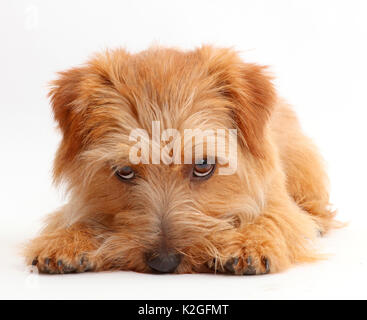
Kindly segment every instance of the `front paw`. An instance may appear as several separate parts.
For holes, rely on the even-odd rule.
[[[211,261],[208,265],[210,268],[216,272],[223,273],[238,275],[256,275],[267,274],[271,272],[271,261],[269,257],[255,252],[248,252],[244,249],[239,255],[235,255],[231,256],[226,259],[221,263],[216,260]]]
[[[266,256],[258,257],[255,259],[250,255],[243,257],[237,257],[231,258],[226,261],[224,265],[224,269],[227,273],[241,275],[254,275],[265,274],[270,273],[270,262],[269,258],[265,257]]]
[[[86,254],[78,255],[74,256],[70,256],[54,254],[49,254],[46,252],[44,252],[34,258],[32,262],[32,266],[36,266],[40,273],[61,274],[71,273],[82,272],[90,271],[94,269],[94,264],[88,258]]]
[[[40,273],[60,274],[91,271],[95,269],[97,264],[95,259],[91,254],[95,249],[88,237],[84,237],[82,233],[74,234],[67,232],[62,232],[41,236],[31,241],[26,250],[27,263],[37,267],[37,268]]]

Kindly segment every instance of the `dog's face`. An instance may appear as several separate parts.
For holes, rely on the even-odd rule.
[[[252,218],[261,210],[268,170],[271,165],[269,158],[271,146],[267,138],[266,125],[274,99],[274,90],[262,67],[243,63],[235,53],[229,50],[203,47],[194,51],[184,52],[168,49],[151,49],[133,56],[120,49],[96,56],[85,65],[62,73],[54,83],[50,93],[55,117],[63,134],[63,138],[55,160],[54,174],[56,182],[65,181],[68,185],[71,198],[70,219],[85,220],[104,231],[104,243],[97,253],[105,262],[130,270],[145,272],[157,271],[178,273],[203,271],[207,262],[215,257],[220,260],[220,249],[226,239],[227,232],[234,232],[238,226]],[[153,142],[153,123],[159,123],[161,133],[167,129],[174,129],[179,136],[174,147],[180,159],[184,159],[186,129],[214,130],[223,129],[236,129],[238,138],[235,142],[237,149],[235,172],[229,175],[220,174],[221,165],[215,152],[205,147],[208,143],[205,139],[200,142],[205,148],[200,160],[193,157],[191,164],[184,160],[170,163],[164,160],[172,158],[172,151],[165,147],[173,138],[158,142],[159,154],[162,160],[157,165],[152,158]],[[148,140],[149,152],[139,151],[143,164],[131,161],[131,151],[138,139],[131,139],[131,133],[137,129],[144,131]],[[198,139],[194,138],[192,151],[198,148]]]

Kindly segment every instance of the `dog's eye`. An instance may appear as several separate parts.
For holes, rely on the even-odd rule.
[[[121,168],[116,170],[115,173],[117,177],[123,180],[132,180],[130,179],[134,178],[135,174],[134,170],[129,166],[125,166]]]
[[[208,163],[207,159],[202,159],[204,160],[199,161],[198,160],[194,166],[193,173],[194,177],[201,178],[208,177],[214,172],[215,164],[212,164]]]

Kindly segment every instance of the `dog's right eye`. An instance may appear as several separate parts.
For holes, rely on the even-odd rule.
[[[134,178],[135,174],[134,170],[129,166],[125,166],[121,168],[116,170],[115,173],[116,176],[120,179],[126,181],[126,180],[130,180]]]
[[[213,173],[215,169],[215,164],[210,164],[207,159],[203,159],[203,160],[197,162],[194,166],[193,172],[193,176],[196,178],[209,178]]]

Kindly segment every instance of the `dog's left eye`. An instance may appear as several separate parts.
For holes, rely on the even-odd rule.
[[[123,180],[130,180],[134,178],[135,174],[134,170],[129,166],[125,166],[121,168],[116,170],[115,173],[117,177]]]
[[[203,159],[195,164],[194,166],[193,173],[194,177],[201,178],[209,177],[214,171],[215,165],[216,164],[212,164],[208,163],[207,159]]]

